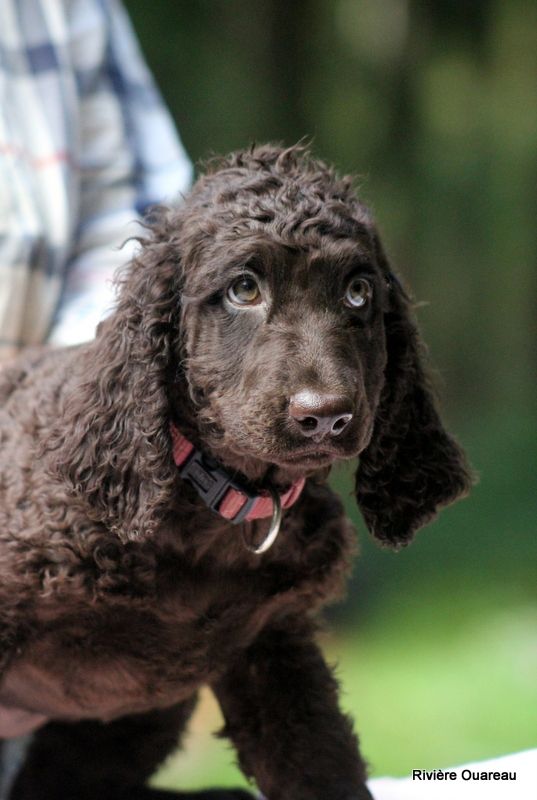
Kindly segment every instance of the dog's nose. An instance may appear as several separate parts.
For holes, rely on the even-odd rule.
[[[343,395],[323,393],[308,389],[302,389],[291,397],[289,404],[289,415],[298,425],[303,436],[322,438],[328,436],[334,437],[339,435],[347,426],[351,420],[353,415],[352,403],[349,398]]]

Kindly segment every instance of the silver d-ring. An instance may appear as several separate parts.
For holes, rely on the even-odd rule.
[[[260,545],[256,547],[246,544],[247,548],[252,552],[256,554],[261,554],[267,551],[274,543],[279,533],[282,517],[282,512],[280,494],[271,488],[268,489],[271,496],[273,504],[273,511],[269,530],[267,535]]]

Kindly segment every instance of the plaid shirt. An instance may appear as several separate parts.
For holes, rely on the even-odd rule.
[[[150,204],[175,198],[190,185],[191,166],[140,53],[129,22],[119,0],[0,0],[0,357],[24,345],[48,341],[65,345],[92,338],[97,321],[111,308],[114,298],[110,280],[116,267],[128,261],[134,244],[119,247],[134,231],[133,221]]]

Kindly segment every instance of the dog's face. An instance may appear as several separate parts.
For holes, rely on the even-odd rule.
[[[251,217],[237,216],[229,230],[218,231],[198,254],[204,269],[185,274],[185,340],[187,377],[200,406],[209,433],[229,453],[303,471],[328,464],[337,458],[356,456],[370,441],[384,378],[386,355],[384,314],[389,304],[389,287],[376,260],[367,231],[356,229],[354,235],[337,238],[311,231],[288,236],[270,235],[285,224],[288,208],[278,208],[271,223],[252,222]]]
[[[268,169],[262,159],[238,167],[228,166],[200,179],[183,211],[182,294],[185,374],[196,404],[205,440],[217,452],[225,451],[228,464],[232,455],[305,472],[360,453],[370,440],[383,383],[387,355],[384,320],[390,301],[386,272],[378,262],[372,222],[368,211],[360,204],[347,181],[338,180],[328,168],[314,162],[306,170],[281,158],[279,168]]]

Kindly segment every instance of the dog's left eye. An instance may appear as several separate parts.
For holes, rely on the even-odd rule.
[[[249,276],[244,276],[234,281],[228,289],[227,294],[228,298],[235,304],[240,305],[253,305],[261,302],[261,294],[259,286],[253,277]]]
[[[364,278],[358,277],[353,277],[348,285],[345,295],[345,301],[347,305],[356,308],[364,308],[370,300],[373,294],[373,289],[371,283]]]

